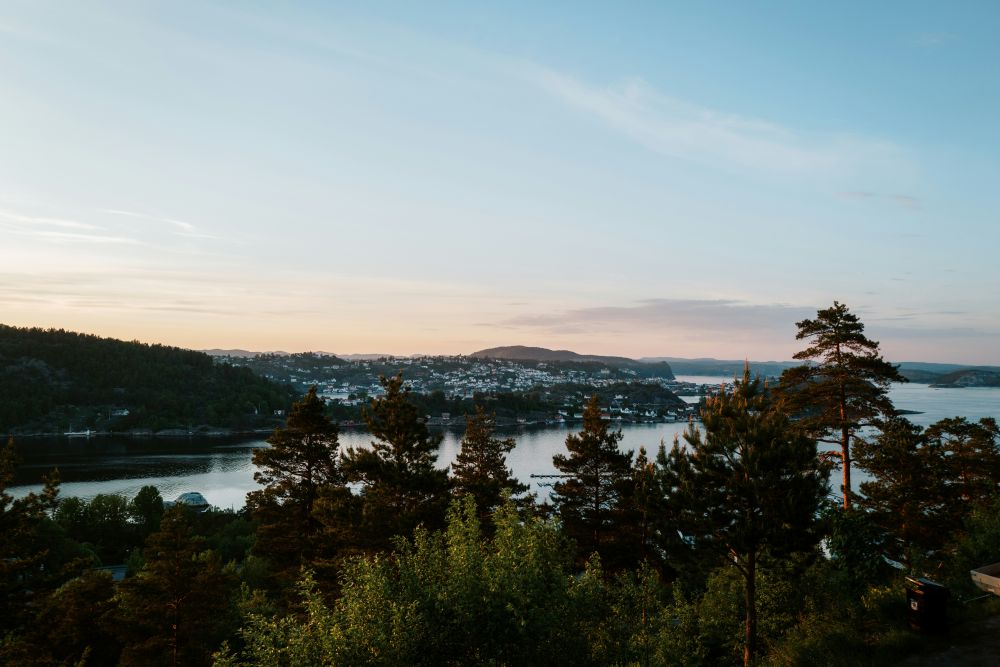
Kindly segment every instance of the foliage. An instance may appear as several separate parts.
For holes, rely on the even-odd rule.
[[[216,426],[246,428],[270,422],[273,410],[286,408],[292,398],[287,390],[245,369],[216,363],[207,354],[173,347],[122,341],[52,329],[0,327],[0,431],[60,431],[93,428],[116,430],[143,428],[194,427],[204,423]],[[113,411],[127,409],[130,414],[115,416]]]
[[[361,545],[371,548],[387,548],[393,536],[411,534],[418,525],[434,528],[443,525],[450,484],[446,470],[436,468],[437,450],[443,436],[429,432],[423,417],[410,400],[410,389],[404,388],[402,375],[381,379],[385,394],[372,400],[365,414],[366,425],[374,438],[370,448],[348,448],[341,461],[347,481],[361,484],[362,514],[358,537]]]
[[[141,544],[144,539],[131,521],[133,514],[128,500],[117,494],[98,494],[89,501],[75,497],[66,498],[60,502],[55,512],[55,519],[71,538],[92,549],[102,564],[115,564],[123,562],[131,549]]]
[[[885,425],[873,443],[858,441],[857,454],[859,464],[872,475],[872,480],[861,483],[858,504],[869,512],[872,520],[887,536],[884,545],[886,555],[894,560],[909,566],[923,554],[943,547],[951,530],[945,509],[947,501],[943,493],[942,482],[941,451],[935,447],[929,447],[922,428],[911,423],[904,418],[899,417],[891,420]]]
[[[31,607],[49,591],[58,586],[65,574],[64,569],[68,564],[53,556],[53,546],[58,537],[50,535],[48,515],[56,508],[59,488],[58,474],[54,474],[46,478],[44,489],[40,494],[31,493],[17,500],[6,491],[13,479],[16,462],[14,442],[12,437],[0,451],[0,553],[0,638],[7,632],[18,629],[29,617]]]
[[[603,616],[601,575],[594,570],[576,578],[568,572],[566,543],[554,524],[535,519],[521,520],[511,502],[504,503],[494,518],[496,533],[494,539],[484,541],[471,497],[451,508],[445,533],[418,529],[413,542],[399,541],[392,559],[378,556],[354,559],[343,575],[343,594],[331,610],[323,601],[307,576],[302,587],[306,616],[302,621],[289,617],[275,620],[265,615],[251,615],[241,634],[246,647],[239,659],[229,654],[215,664],[294,665],[320,664],[423,665],[588,664],[587,630],[595,612]]]
[[[159,490],[153,485],[145,485],[138,491],[129,504],[129,511],[132,519],[135,523],[141,536],[145,539],[150,534],[157,531],[164,512],[164,502]]]
[[[870,585],[879,581],[885,576],[888,566],[882,559],[886,537],[870,512],[856,508],[848,510],[839,509],[833,506],[826,506],[822,515],[826,528],[826,545],[831,555],[831,575],[837,578],[845,590],[859,594]]]
[[[517,480],[506,466],[506,455],[516,446],[513,438],[501,439],[494,437],[495,415],[487,414],[482,407],[478,407],[475,416],[466,416],[466,430],[461,442],[461,448],[452,467],[454,478],[454,492],[457,497],[472,496],[479,511],[480,520],[485,524],[493,512],[501,503],[505,494],[514,495],[527,493],[529,486]]]
[[[702,413],[705,435],[693,426],[685,433],[686,449],[675,443],[661,470],[670,493],[666,502],[678,529],[685,535],[692,551],[709,550],[724,555],[744,579],[745,611],[744,665],[751,663],[756,653],[757,613],[756,584],[758,559],[765,549],[777,557],[813,550],[819,539],[814,520],[825,493],[826,468],[817,459],[815,443],[793,428],[784,414],[774,408],[759,378],[751,380],[747,368],[741,381],[736,382],[731,394],[724,391],[708,400]]]
[[[593,396],[584,410],[583,428],[579,433],[567,435],[566,442],[568,455],[558,454],[553,457],[553,464],[560,471],[562,479],[554,484],[552,498],[567,535],[576,541],[581,563],[589,554],[597,552],[605,560],[611,559],[617,564],[621,559],[623,537],[618,531],[623,528],[626,511],[626,499],[631,492],[632,481],[632,451],[622,452],[618,447],[622,437],[621,431],[610,431],[608,423],[602,416],[597,397]]]
[[[906,382],[894,366],[883,360],[879,352],[879,343],[864,336],[864,325],[846,306],[835,301],[832,307],[818,311],[816,319],[806,319],[797,323],[796,340],[808,339],[811,345],[793,356],[798,360],[809,360],[813,363],[789,369],[782,374],[780,387],[785,410],[798,418],[800,425],[820,439],[833,434],[832,442],[840,446],[839,457],[843,472],[842,491],[845,509],[851,506],[851,448],[858,429],[875,424],[895,413],[888,397],[888,387],[891,382]]]
[[[90,570],[64,584],[41,602],[27,638],[32,651],[39,664],[61,664],[113,665],[118,663],[121,647],[117,637],[115,586],[109,573]]]
[[[928,427],[924,434],[928,444],[942,454],[938,463],[942,469],[942,486],[940,491],[943,496],[956,501],[950,509],[951,519],[959,521],[969,511],[970,507],[996,495],[1000,489],[1000,428],[994,418],[984,418],[976,422],[969,422],[965,417],[955,417],[941,420]]]
[[[971,513],[983,508],[998,491],[997,482],[1000,477],[1000,451],[997,440],[999,434],[995,420],[991,419],[969,422],[963,418],[950,418],[939,421],[924,430],[902,418],[895,418],[887,424],[873,445],[862,442],[857,451],[858,461],[873,475],[873,481],[862,483],[859,503],[870,511],[874,521],[887,534],[886,553],[892,558],[910,567],[919,566],[926,570],[942,566],[962,524]]]
[[[200,549],[204,539],[193,535],[189,509],[176,505],[164,515],[159,531],[151,535],[146,545],[144,566],[137,576],[125,580],[118,590],[118,625],[124,646],[120,665],[206,665],[211,654],[236,624],[231,605],[235,576],[223,567],[217,553]]]
[[[344,483],[338,460],[338,428],[325,416],[324,405],[313,386],[302,400],[293,405],[284,428],[277,429],[267,440],[271,447],[256,449],[253,454],[254,480],[265,488],[248,494],[246,504],[258,523],[255,553],[267,556],[279,578],[287,584],[294,578],[302,564],[311,562],[318,554],[320,546],[315,539],[322,526],[312,513],[322,490],[329,486],[343,488]]]
[[[970,570],[1000,562],[1000,494],[990,497],[988,503],[976,508],[966,517],[956,544],[955,554],[948,567],[946,575],[951,587],[965,594],[981,593],[971,582]]]

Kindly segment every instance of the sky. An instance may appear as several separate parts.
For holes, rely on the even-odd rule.
[[[1000,43],[995,34],[1000,8],[995,2],[422,3],[62,2],[6,0],[0,4],[0,323],[52,327],[186,347],[355,353],[454,354],[516,343],[614,355],[786,359],[803,347],[794,324],[838,300],[859,315],[887,359],[1000,365]]]

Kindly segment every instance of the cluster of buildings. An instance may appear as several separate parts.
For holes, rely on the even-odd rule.
[[[223,358],[226,362],[250,367],[259,374],[279,382],[290,384],[303,394],[312,386],[326,399],[350,406],[361,404],[384,392],[378,377],[402,373],[409,387],[416,393],[442,392],[447,398],[471,398],[476,394],[514,394],[576,385],[590,390],[633,382],[656,385],[681,396],[695,397],[717,389],[678,381],[674,378],[640,373],[632,368],[621,368],[598,364],[487,359],[460,356],[386,357],[348,361],[332,356],[307,353],[290,355],[265,355],[249,358]],[[668,409],[639,405],[618,394],[606,408],[608,418],[629,421],[644,421],[650,419],[685,419],[694,410],[677,405]],[[567,410],[554,418],[571,420],[579,416]]]

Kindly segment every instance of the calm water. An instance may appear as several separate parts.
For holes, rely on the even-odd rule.
[[[156,485],[166,500],[188,491],[200,491],[212,505],[224,508],[240,508],[247,492],[258,488],[253,480],[252,451],[266,445],[262,438],[239,441],[221,442],[217,440],[171,442],[160,440],[64,440],[54,442],[24,441],[22,454],[26,459],[18,469],[12,493],[18,496],[41,489],[40,476],[57,465],[61,474],[63,495],[90,498],[99,493],[118,493],[130,497],[146,484]],[[925,426],[944,417],[959,416],[975,419],[987,416],[1000,417],[1000,388],[931,389],[926,384],[895,385],[890,393],[897,408],[922,412],[908,417],[914,422]],[[530,479],[531,474],[553,474],[552,456],[564,450],[565,436],[580,427],[576,426],[523,429],[504,434],[516,437],[517,446],[507,460],[516,477],[532,484],[542,498],[548,490],[539,486],[546,480]],[[652,455],[662,440],[668,445],[687,427],[684,423],[642,425],[622,424],[622,448],[636,450],[643,445]],[[438,459],[442,466],[451,463],[457,454],[461,432],[446,430]],[[371,437],[363,431],[345,431],[340,438],[342,446],[366,447]],[[719,377],[685,376],[685,380],[714,384],[732,380]]]

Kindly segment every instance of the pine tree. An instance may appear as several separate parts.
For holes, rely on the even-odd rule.
[[[437,449],[444,436],[430,433],[423,417],[411,401],[409,388],[404,388],[402,374],[390,378],[379,378],[386,394],[372,400],[363,417],[374,439],[370,448],[348,448],[343,457],[342,464],[347,481],[361,484],[362,520],[357,536],[361,547],[386,549],[395,535],[409,536],[417,526],[422,524],[431,529],[443,526],[450,488],[447,470],[436,469]]]
[[[328,487],[345,488],[338,460],[338,427],[325,416],[324,404],[313,386],[302,400],[294,404],[283,428],[278,429],[267,439],[270,447],[254,450],[253,462],[257,469],[253,479],[266,487],[248,494],[247,505],[259,523],[255,552],[268,558],[281,583],[289,584],[297,577],[301,564],[312,562],[321,546],[316,538],[322,526],[314,515],[314,507],[322,491]]]
[[[31,608],[59,583],[60,572],[49,557],[49,546],[42,534],[42,528],[58,504],[59,480],[57,472],[47,477],[41,494],[31,493],[17,500],[6,491],[13,481],[17,458],[13,437],[9,438],[5,447],[0,450],[0,636],[17,629],[27,620]]]
[[[150,536],[145,547],[145,563],[139,574],[124,581],[119,589],[120,615],[119,625],[124,647],[119,665],[151,666],[208,665],[211,657],[237,621],[233,613],[232,596],[235,590],[235,576],[223,568],[217,553],[202,550],[204,540],[193,535],[189,510],[184,507],[173,507],[163,516],[159,531]]]
[[[941,420],[931,425],[925,432],[925,438],[943,452],[942,466],[945,473],[945,497],[955,500],[952,514],[956,520],[960,520],[971,510],[971,506],[986,503],[1000,490],[1000,449],[998,443],[1000,428],[994,418],[984,418],[972,423],[963,417],[954,417]]]
[[[861,483],[859,505],[870,511],[875,522],[891,538],[886,542],[888,556],[909,566],[913,566],[932,556],[938,558],[945,553],[965,521],[974,511],[984,509],[996,496],[1000,482],[1000,431],[994,418],[985,418],[973,423],[962,417],[942,419],[925,430],[898,416],[886,424],[873,444],[860,440],[856,451],[858,463],[873,476],[873,480]]]
[[[864,336],[864,325],[846,306],[835,301],[832,307],[818,311],[816,319],[798,321],[796,340],[808,339],[811,345],[793,356],[798,360],[813,360],[813,364],[787,369],[781,377],[781,391],[787,411],[799,419],[801,425],[821,441],[838,445],[843,477],[842,488],[844,509],[851,508],[851,447],[859,428],[878,424],[895,413],[887,392],[891,382],[905,382],[896,367],[885,361],[879,353],[879,343]]]
[[[910,567],[922,555],[942,547],[950,533],[960,524],[948,517],[947,478],[945,457],[942,448],[928,442],[924,429],[899,416],[887,422],[873,442],[859,441],[856,453],[858,463],[872,475],[872,479],[861,484],[858,505],[870,513],[872,520],[888,538],[884,544],[886,556]]]
[[[470,496],[475,500],[481,522],[487,528],[489,524],[489,516],[501,503],[505,492],[513,496],[526,493],[530,487],[517,480],[506,466],[506,456],[515,446],[515,440],[511,438],[501,439],[494,437],[495,416],[487,413],[481,406],[477,406],[475,415],[466,416],[466,430],[461,442],[461,448],[452,467],[456,497]]]
[[[816,515],[826,492],[826,471],[816,455],[816,443],[793,428],[784,414],[774,409],[759,378],[751,381],[748,366],[741,381],[737,381],[731,393],[723,392],[708,399],[702,413],[705,435],[692,425],[685,434],[686,449],[676,441],[668,457],[660,457],[669,494],[666,500],[676,528],[685,536],[684,543],[693,551],[709,549],[727,560],[744,579],[745,608],[744,631],[744,664],[749,665],[756,657],[757,615],[756,584],[760,556],[765,552],[779,557],[792,552],[814,550],[819,538],[814,528]]]
[[[560,471],[562,480],[554,484],[552,498],[566,533],[576,541],[581,559],[585,559],[593,552],[599,553],[606,565],[622,540],[623,522],[627,513],[627,498],[631,491],[633,453],[620,451],[621,431],[610,431],[608,422],[603,418],[597,396],[593,395],[583,413],[583,429],[577,434],[571,434],[565,439],[569,455],[558,454],[553,457],[554,466]]]

